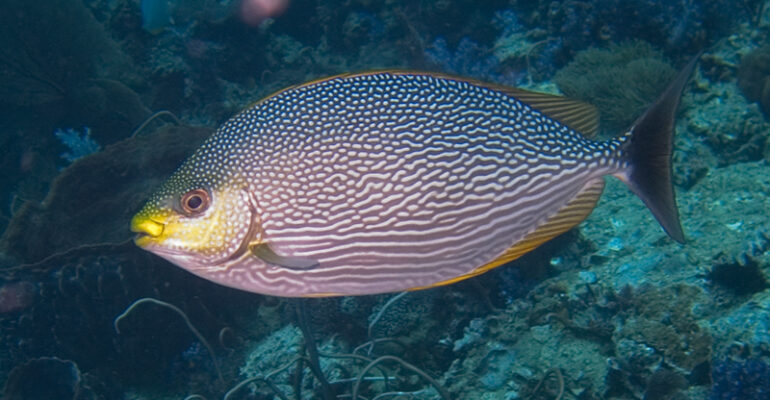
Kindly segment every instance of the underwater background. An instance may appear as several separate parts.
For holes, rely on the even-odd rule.
[[[770,2],[759,0],[585,0],[581,1],[451,0],[2,0],[0,19],[0,375],[4,399],[351,399],[355,391],[360,399],[770,399],[770,143],[770,42]],[[514,262],[455,285],[402,294],[295,300],[245,293],[202,280],[133,245],[127,223],[145,200],[218,125],[251,103],[282,88],[338,73],[392,68],[437,71],[581,99],[600,108],[603,138],[613,137],[629,127],[686,62],[704,52],[685,92],[677,119],[674,166],[678,205],[688,243],[681,245],[668,238],[642,204],[621,182],[611,177],[594,213],[583,224]]]

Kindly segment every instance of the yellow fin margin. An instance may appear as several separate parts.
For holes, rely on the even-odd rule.
[[[562,96],[544,93],[534,92],[516,88],[506,87],[502,86],[499,90],[529,105],[547,116],[560,122],[579,132],[587,138],[594,138],[598,134],[599,126],[599,113],[597,108],[587,103]]]

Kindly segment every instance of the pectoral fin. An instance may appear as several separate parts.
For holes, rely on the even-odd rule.
[[[259,243],[250,247],[252,254],[269,264],[295,270],[309,270],[319,266],[319,262],[313,259],[299,257],[283,256],[276,253],[274,251],[267,243]]]

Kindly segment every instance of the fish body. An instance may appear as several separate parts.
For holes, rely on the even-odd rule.
[[[670,180],[672,117],[690,70],[683,72],[656,104],[627,132],[610,141],[594,141],[578,131],[596,130],[593,108],[560,98],[429,73],[379,72],[334,77],[287,89],[256,103],[228,121],[184,163],[131,221],[138,245],[206,279],[246,291],[286,297],[372,294],[432,287],[471,277],[510,261],[579,223],[590,213],[600,195],[606,174],[623,179],[645,201],[672,238],[683,241]]]

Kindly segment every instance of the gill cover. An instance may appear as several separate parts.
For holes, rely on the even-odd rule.
[[[139,234],[135,240],[137,245],[157,253],[172,262],[194,269],[213,267],[248,250],[248,244],[260,240],[259,228],[254,209],[247,192],[241,188],[227,187],[217,189],[197,187],[182,192],[159,194],[148,202],[145,206],[131,221],[131,230]]]

